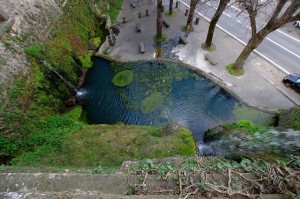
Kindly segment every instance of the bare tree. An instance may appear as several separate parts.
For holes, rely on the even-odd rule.
[[[190,8],[188,17],[187,22],[185,28],[188,31],[192,30],[192,23],[196,7],[199,1],[200,0],[191,0],[190,4]]]
[[[277,0],[277,3],[273,0],[266,0],[262,4],[260,0],[239,0],[243,7],[247,12],[249,16],[251,29],[251,37],[247,44],[235,62],[233,66],[233,70],[241,70],[243,66],[245,61],[251,53],[263,40],[268,34],[274,31],[279,28],[285,24],[298,20],[300,20],[300,14],[299,10],[300,6],[300,0]],[[268,19],[266,24],[259,30],[258,30],[256,22],[257,21],[257,17],[259,10],[265,7],[271,3],[276,3],[271,15]]]
[[[172,15],[173,13],[173,0],[170,0],[169,5],[169,15]]]
[[[163,10],[162,4],[162,0],[157,0],[157,30],[156,39],[159,41],[163,40],[162,39],[162,23],[163,25],[162,20],[162,8]]]
[[[220,17],[230,1],[231,0],[220,0],[219,3],[218,7],[210,23],[206,39],[204,46],[204,48],[208,49],[211,48],[212,42],[213,37],[215,28],[218,21]]]

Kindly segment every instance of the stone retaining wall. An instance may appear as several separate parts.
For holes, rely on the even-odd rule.
[[[30,67],[26,60],[24,52],[24,48],[36,43],[41,43],[46,40],[52,28],[55,23],[63,13],[62,9],[66,4],[68,0],[0,0],[0,6],[4,13],[8,16],[9,20],[6,22],[0,22],[0,29],[2,33],[0,35],[0,91],[4,92],[6,87],[12,83],[14,79],[13,77],[21,72],[24,76]],[[5,95],[5,92],[0,94]]]

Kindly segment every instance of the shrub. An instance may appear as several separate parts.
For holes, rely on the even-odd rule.
[[[234,128],[243,128],[247,130],[248,132],[248,133],[252,134],[258,132],[262,133],[266,131],[267,129],[268,128],[257,125],[253,124],[251,121],[247,120],[241,120],[239,121],[234,124]]]
[[[42,55],[41,51],[41,47],[37,44],[35,44],[31,46],[24,49],[24,52],[28,55],[35,57],[40,57]]]
[[[93,62],[92,62],[90,54],[88,54],[84,56],[80,56],[79,58],[81,63],[83,67],[87,69],[92,67],[93,66]]]

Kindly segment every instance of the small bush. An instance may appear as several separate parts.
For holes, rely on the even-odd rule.
[[[99,37],[97,37],[90,40],[90,41],[95,47],[99,47],[101,42],[101,38]]]
[[[92,67],[93,66],[93,62],[92,62],[90,54],[86,54],[85,56],[80,56],[79,58],[81,63],[84,68],[88,69]]]
[[[234,124],[234,128],[244,128],[251,134],[258,132],[262,133],[266,131],[267,130],[266,127],[264,127],[257,125],[253,124],[251,121],[247,120],[241,120],[239,121]]]
[[[35,57],[40,57],[42,53],[41,52],[41,47],[37,44],[35,44],[31,46],[24,49],[24,52],[28,55]]]

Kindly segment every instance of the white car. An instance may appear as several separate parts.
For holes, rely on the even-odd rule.
[[[295,27],[299,27],[300,29],[300,20],[296,21],[295,20],[294,25]]]

